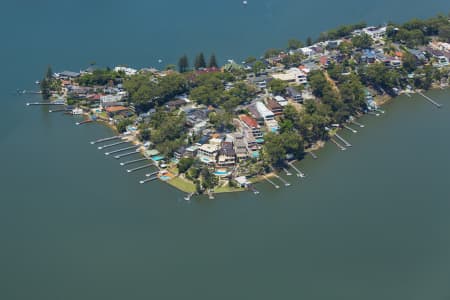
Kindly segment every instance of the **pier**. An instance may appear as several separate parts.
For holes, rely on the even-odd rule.
[[[282,183],[286,186],[290,186],[291,184],[285,180],[285,179],[278,175],[274,175],[282,182],[284,182]]]
[[[194,194],[194,192],[187,194],[184,198],[184,200],[189,201]]]
[[[152,177],[145,179],[139,181],[140,184],[143,184],[150,181],[153,181],[159,178],[155,176],[156,177]]]
[[[251,191],[256,195],[258,195],[260,192],[257,190],[256,189],[252,184],[248,184],[247,188]]]
[[[276,189],[279,189],[279,186],[276,184],[266,176],[264,174],[264,179],[274,186]]]
[[[90,120],[86,120],[79,122],[74,123],[78,126],[81,125],[83,125],[84,124],[93,122],[93,120],[89,119]]]
[[[137,148],[139,146],[134,145],[132,146],[131,146],[124,148],[119,149],[104,153],[106,154],[104,155],[108,155],[124,151]],[[128,143],[126,142],[120,142],[123,143]],[[136,152],[138,151],[136,150],[135,150]]]
[[[145,160],[149,160],[146,158],[141,158],[139,159],[134,160],[123,162],[121,162],[120,165],[123,166],[134,163],[140,162]]]
[[[42,106],[49,105],[65,105],[64,103],[54,102],[33,102],[29,103],[26,103],[27,106],[31,106],[42,105]]]
[[[367,114],[379,117],[380,115],[380,114],[373,111],[369,111]]]
[[[335,136],[342,142],[343,142],[346,147],[351,147],[352,145],[339,135],[336,133]]]
[[[119,135],[117,136],[116,136],[100,139],[93,141],[89,142],[92,144],[93,144],[109,141],[114,139],[118,139],[122,137]]]
[[[314,159],[318,159],[318,157],[314,152],[310,151],[308,152],[312,157]]]
[[[306,175],[302,172],[296,167],[295,166],[292,162],[288,162],[288,163],[297,173],[297,177],[304,178],[305,176]]]
[[[50,110],[48,111],[49,113],[60,112],[66,111],[66,109],[57,109],[55,110]]]
[[[358,131],[346,125],[343,126],[343,127],[348,130],[354,133],[358,133],[356,132]]]
[[[130,152],[122,154],[120,154],[113,157],[116,159],[120,159],[120,158],[136,154],[139,154],[139,151],[137,149],[134,151]]]
[[[346,150],[346,148],[337,142],[335,139],[331,138],[330,137],[331,142],[332,142],[342,151]]]
[[[285,168],[283,168],[283,169],[287,176],[291,176],[293,174],[289,172],[290,171]]]
[[[438,108],[441,108],[442,106],[442,105],[438,103],[429,97],[425,95],[421,92],[416,92],[423,97]]]
[[[159,173],[159,171],[156,171],[145,175],[146,177],[150,177],[155,175]]]
[[[101,150],[105,148],[107,148],[122,144],[127,143],[129,142],[125,141],[120,141],[122,142],[117,142],[115,143],[102,146],[99,146],[98,149]]]
[[[366,126],[362,124],[357,122],[358,121],[352,120],[351,122],[356,125],[360,127],[361,128],[365,127]]]
[[[134,168],[125,170],[129,173],[139,170],[153,166],[155,165],[152,164],[149,164],[141,166]]]

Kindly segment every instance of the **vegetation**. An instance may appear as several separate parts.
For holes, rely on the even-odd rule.
[[[91,73],[85,74],[81,76],[77,79],[77,82],[82,86],[93,86],[97,85],[98,86],[111,85],[121,78],[123,78],[125,74],[116,72],[107,68],[108,69],[97,69],[95,70]]]

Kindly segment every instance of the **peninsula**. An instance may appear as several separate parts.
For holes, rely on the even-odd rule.
[[[321,147],[325,141],[330,140],[343,150],[347,142],[336,133],[339,128],[354,130],[350,125],[360,125],[356,118],[367,113],[376,114],[383,103],[397,95],[419,92],[435,87],[447,87],[450,70],[450,21],[448,16],[439,15],[426,20],[415,19],[403,24],[389,24],[381,26],[368,26],[364,23],[344,26],[322,33],[315,42],[310,37],[304,42],[295,39],[289,40],[286,49],[268,49],[261,58],[249,57],[241,64],[231,60],[220,67],[214,54],[210,56],[207,63],[203,52],[197,55],[191,68],[187,55],[183,55],[176,65],[168,65],[164,71],[151,68],[136,69],[126,66],[99,68],[94,64],[79,72],[68,71],[53,73],[50,67],[39,84],[44,99],[50,103],[64,105],[63,112],[86,115],[86,122],[99,121],[111,126],[159,169],[152,178],[159,178],[187,193],[213,193],[239,191],[249,188],[253,190],[252,183],[266,179],[293,168],[300,178],[305,175],[291,163],[309,153],[315,158],[314,150]],[[441,105],[429,99],[435,106]]]

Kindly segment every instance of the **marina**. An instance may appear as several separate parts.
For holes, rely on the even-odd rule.
[[[297,172],[297,177],[303,178],[307,176],[301,171],[291,162],[287,163]]]
[[[346,125],[343,125],[344,128],[352,132],[353,133],[357,133],[358,131]]]
[[[153,177],[147,178],[139,181],[140,184],[144,184],[144,183],[153,181],[159,178],[156,176]]]
[[[276,184],[276,183],[271,180],[265,175],[264,174],[264,179],[268,182],[274,187],[277,189],[281,188]]]

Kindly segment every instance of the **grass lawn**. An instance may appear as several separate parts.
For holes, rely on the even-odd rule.
[[[214,189],[214,193],[219,193],[236,192],[245,191],[245,189],[244,188],[236,187],[230,187],[227,185],[223,185],[225,186],[221,186]]]
[[[171,185],[184,192],[189,193],[195,192],[196,188],[195,184],[194,184],[191,182],[179,177],[176,177],[166,182],[169,183]]]

